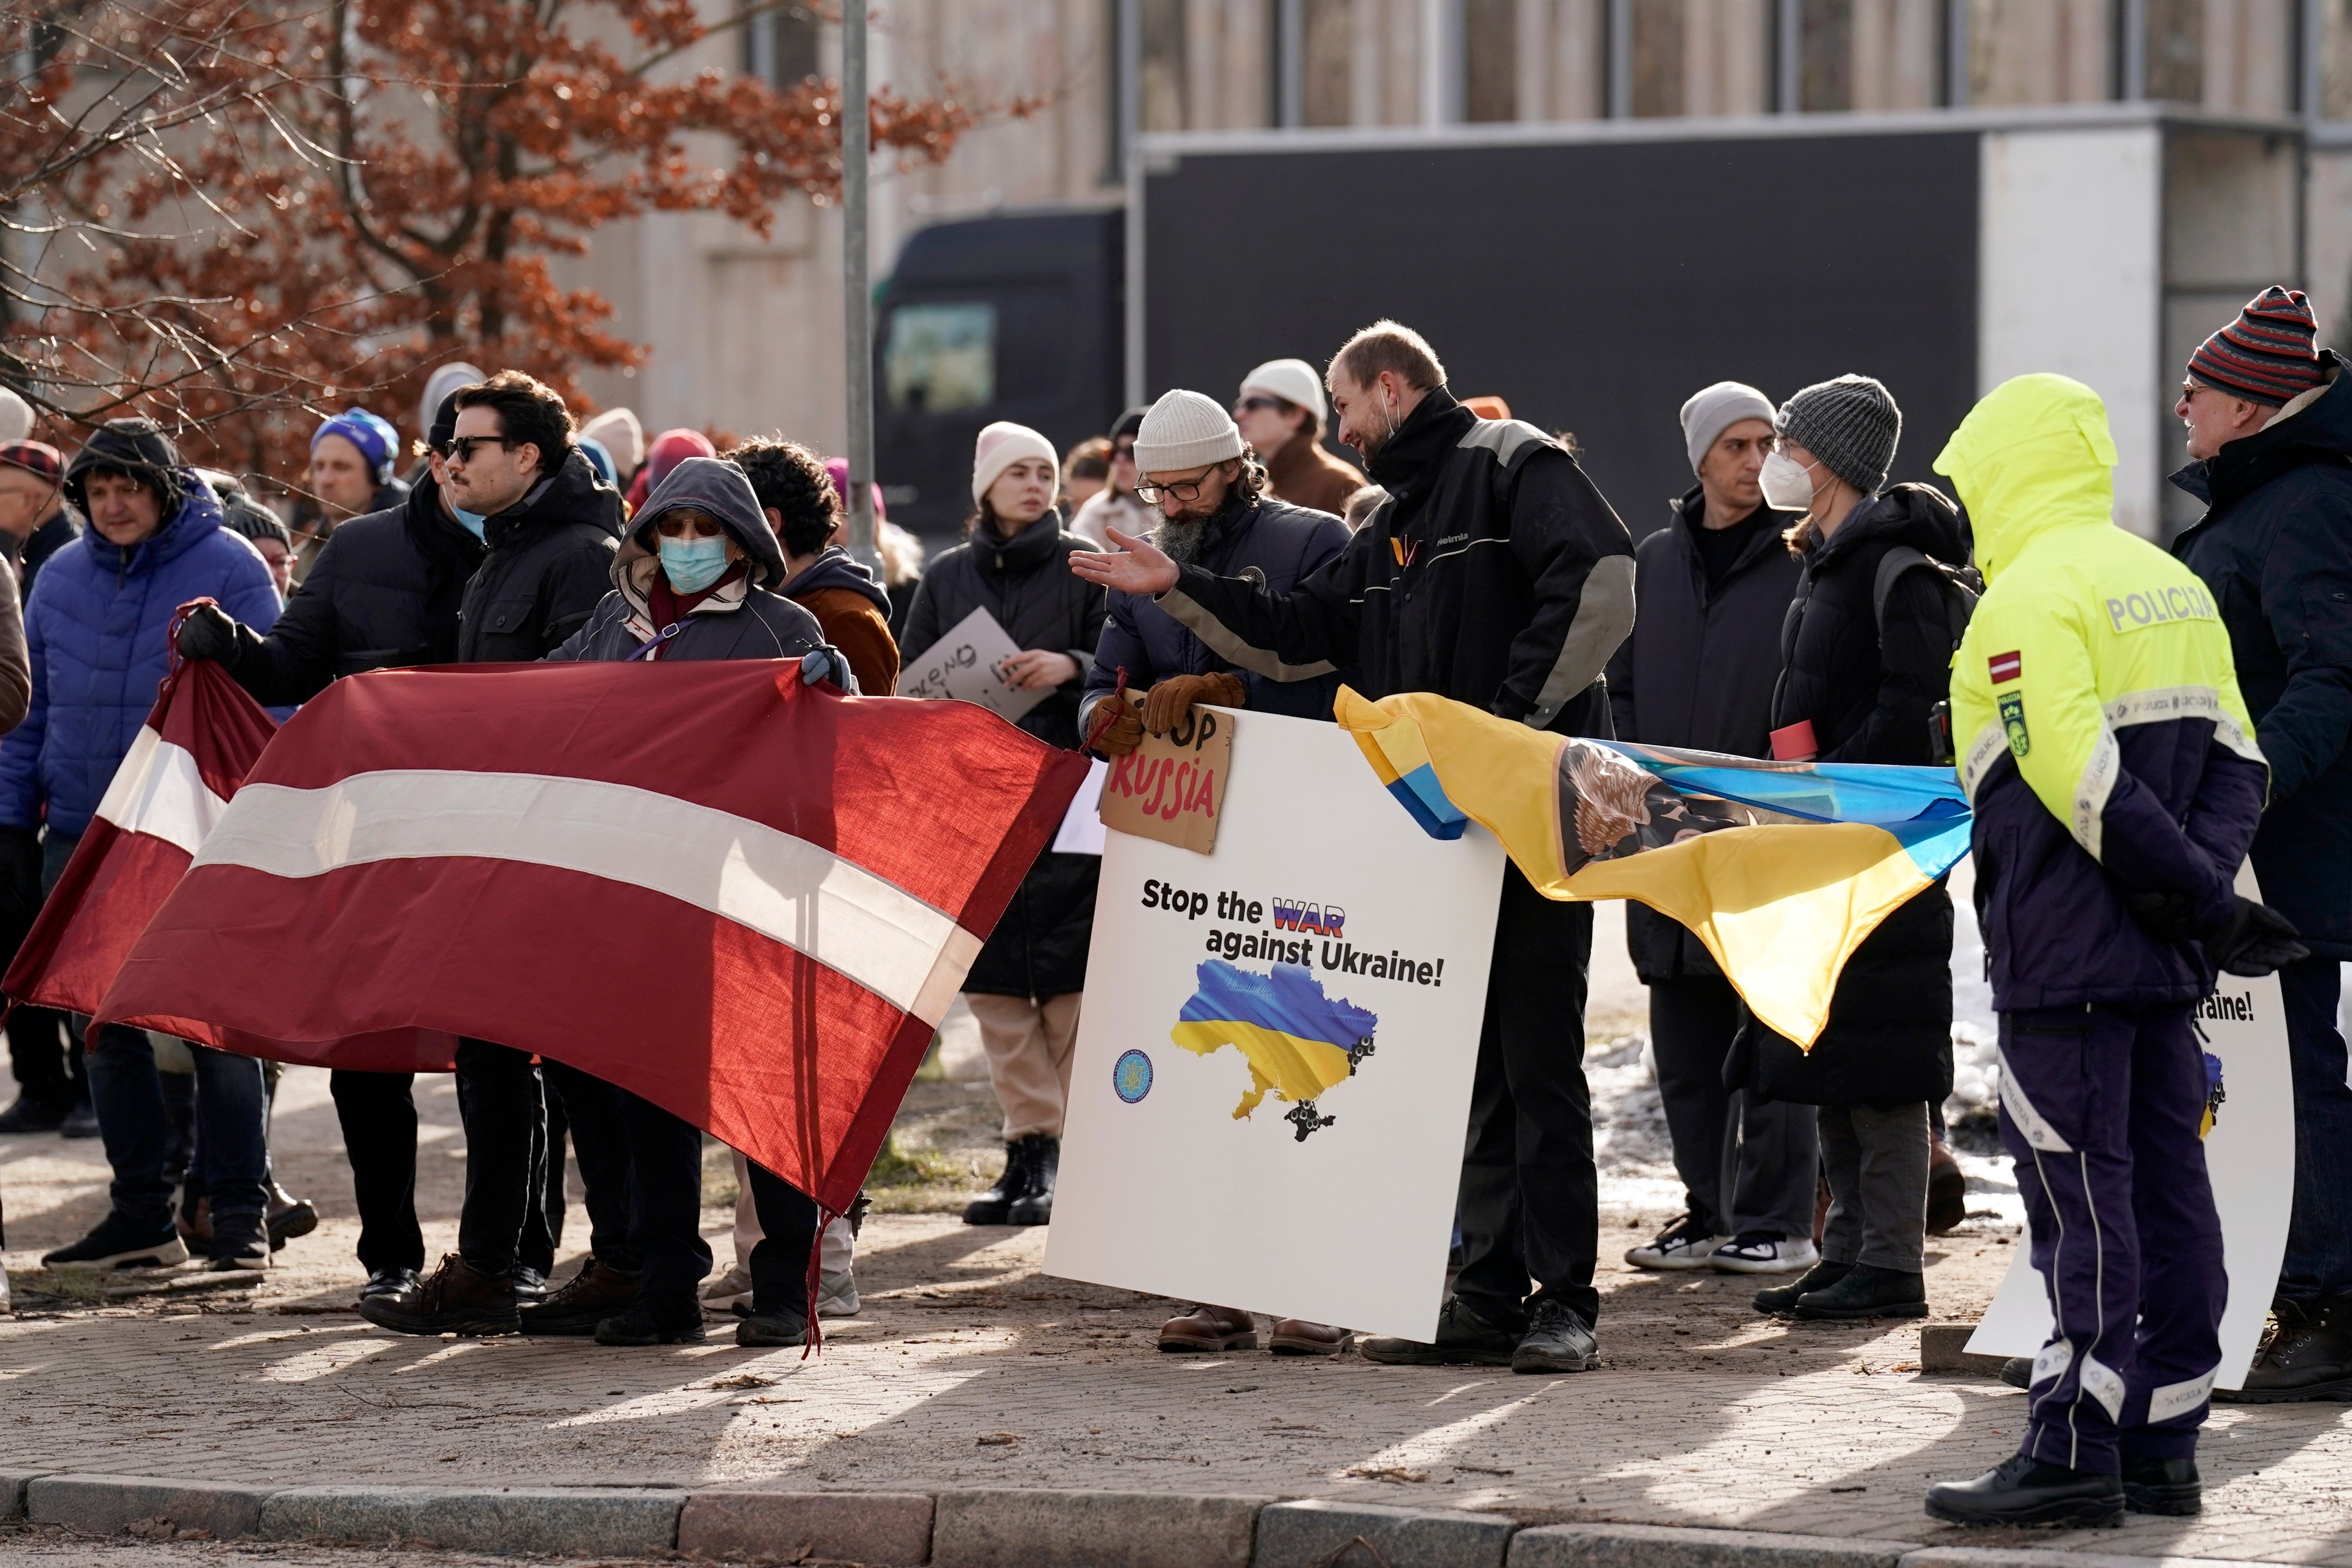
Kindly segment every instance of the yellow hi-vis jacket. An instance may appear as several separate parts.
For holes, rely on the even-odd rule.
[[[2005,382],[1972,410],[1933,465],[1951,479],[1973,523],[1977,563],[1990,583],[1956,655],[1950,692],[1960,779],[1976,814],[1973,846],[1997,1006],[2010,1008],[2195,999],[2213,978],[2200,947],[2147,937],[2122,902],[2129,893],[2187,893],[2204,924],[2227,917],[2231,881],[2257,825],[2267,773],[2234,675],[2230,642],[2208,590],[2181,562],[2112,523],[2114,447],[2103,405],[2087,386],[2052,373]]]

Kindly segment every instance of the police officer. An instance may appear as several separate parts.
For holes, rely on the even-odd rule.
[[[1973,806],[1978,902],[2000,1023],[2001,1133],[2013,1159],[2056,1326],[2034,1364],[2029,1422],[2017,1455],[1981,1477],[1929,1489],[1927,1513],[1958,1522],[2111,1525],[2126,1511],[2190,1514],[2200,1506],[2194,1451],[2219,1358],[2218,1327],[2226,1295],[2221,1238],[2199,1133],[2209,1090],[2191,1012],[2221,969],[2260,975],[2303,954],[2284,918],[2231,891],[2260,818],[2267,779],[2213,600],[2185,565],[2111,524],[2114,444],[2097,395],[2064,376],[2033,373],[2003,383],[1974,408],[1937,461],[1974,519],[1978,563],[1990,583],[1956,657],[1950,694],[1960,779]]]

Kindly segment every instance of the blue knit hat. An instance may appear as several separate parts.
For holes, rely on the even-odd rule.
[[[398,450],[398,434],[389,423],[364,409],[353,408],[323,422],[312,437],[311,448],[314,453],[320,442],[329,435],[341,435],[363,455],[368,461],[376,484],[388,482]]]

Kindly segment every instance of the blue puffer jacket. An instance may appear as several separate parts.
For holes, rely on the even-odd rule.
[[[93,528],[47,559],[25,610],[33,685],[32,707],[24,724],[0,742],[0,825],[33,829],[45,820],[55,832],[76,835],[83,832],[152,706],[169,660],[168,628],[178,605],[196,598],[214,597],[234,619],[263,633],[276,622],[280,605],[267,566],[250,542],[224,528],[219,500],[193,469],[177,470],[184,501],[152,538],[127,549],[115,547]]]
[[[1095,703],[1115,691],[1119,670],[1125,668],[1129,687],[1139,694],[1170,676],[1227,672],[1238,674],[1247,690],[1250,709],[1327,720],[1342,674],[1334,673],[1283,684],[1239,667],[1218,653],[1149,597],[1112,591],[1108,596],[1108,615],[1082,695],[1080,734],[1085,734]],[[1287,505],[1268,497],[1244,507],[1230,507],[1214,518],[1195,562],[1218,577],[1249,577],[1274,593],[1284,594],[1339,553],[1350,537],[1343,521],[1328,514]]]

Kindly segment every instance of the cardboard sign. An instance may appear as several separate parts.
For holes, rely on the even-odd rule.
[[[2257,1350],[2282,1263],[2292,1209],[2295,1145],[2293,1092],[2280,984],[2275,976],[2248,980],[2225,974],[2195,1015],[2209,1054],[2219,1063],[2221,1101],[2205,1141],[2206,1161],[2222,1234],[2229,1293],[2219,1331],[2221,1356],[2214,1385],[2222,1389],[2241,1389]],[[2049,1340],[2054,1324],[2047,1290],[2021,1237],[2010,1270],[1965,1348],[1972,1354],[2033,1357]],[[2250,866],[2240,870],[2235,890],[2248,898],[2260,899]],[[2141,1173],[2140,1179],[2163,1179],[2159,1173]]]
[[[1113,761],[1101,792],[1100,816],[1107,828],[1171,844],[1205,855],[1215,851],[1221,809],[1229,788],[1236,719],[1231,710],[1202,706],[1163,736],[1146,735],[1137,750]],[[1130,706],[1139,706],[1139,698],[1129,694]]]
[[[951,628],[898,678],[895,694],[900,697],[964,700],[986,706],[1009,721],[1016,721],[1053,693],[1051,687],[1015,689],[1002,674],[1003,663],[1022,651],[985,607],[977,609]]]
[[[1441,1303],[1504,864],[1500,844],[1475,823],[1460,841],[1431,839],[1376,779],[1351,737],[1330,724],[1253,713],[1249,767],[1221,797],[1222,830],[1209,856],[1118,831],[1105,845],[1045,1270],[1067,1278],[1428,1340]]]

